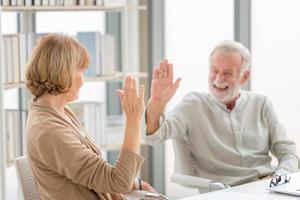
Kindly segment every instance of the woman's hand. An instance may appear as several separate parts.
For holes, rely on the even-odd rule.
[[[144,181],[141,181],[141,184],[142,188],[141,189],[145,191],[147,191],[153,193],[157,193],[157,191],[148,183]]]
[[[118,90],[118,93],[120,97],[122,107],[128,121],[131,122],[139,122],[141,119],[144,112],[145,107],[144,102],[144,87],[145,86],[141,85],[138,93],[136,82],[134,78],[130,76],[127,76],[125,80],[125,85],[123,89],[124,90]]]
[[[157,191],[148,183],[144,181],[140,180],[140,185],[139,187],[139,183],[137,183],[133,184],[132,190],[140,190],[147,191],[153,193],[157,193]]]

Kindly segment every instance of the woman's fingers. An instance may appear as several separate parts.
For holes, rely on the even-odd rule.
[[[120,98],[121,104],[123,104],[124,97],[124,93],[123,90],[118,89],[117,91],[118,95]]]
[[[131,77],[129,76],[128,75],[125,79],[125,84],[124,89],[125,91],[131,89]]]
[[[159,67],[155,67],[153,70],[153,79],[159,79]]]
[[[145,90],[144,85],[141,85],[139,89],[139,97],[142,102],[144,102],[144,88]]]
[[[118,90],[118,92],[121,99],[122,97],[122,101],[126,100],[126,102],[130,103],[135,104],[139,101],[140,98],[144,103],[144,90],[145,90],[143,85],[140,86],[138,92],[138,87],[135,79],[131,76],[127,76],[125,80],[125,84],[123,92],[122,90]]]
[[[137,87],[135,79],[131,77],[131,81],[132,91],[133,91],[136,96],[137,94]]]

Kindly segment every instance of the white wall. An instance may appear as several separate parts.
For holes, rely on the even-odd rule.
[[[72,35],[76,35],[76,32],[81,31],[99,31],[104,34],[105,28],[105,13],[97,11],[87,11],[85,12],[45,12],[37,13],[36,22],[36,28],[38,33],[59,32],[67,33]]]
[[[168,108],[169,109],[173,108],[182,98],[185,94],[191,91],[195,91],[208,92],[208,57],[213,47],[219,42],[228,39],[233,39],[233,1],[209,0],[211,1],[187,0],[166,0],[165,31],[165,36],[166,58],[174,64],[174,70],[175,78],[181,77],[182,81],[180,86]],[[186,196],[190,196],[197,193],[197,190],[189,190],[171,182],[170,177],[174,169],[174,157],[172,144],[169,140],[166,144],[165,158],[166,156],[165,164],[166,168],[165,171],[166,195],[175,198]]]
[[[299,24],[300,14],[300,0],[262,0],[254,0],[252,6],[252,52],[253,56],[252,77],[252,90],[266,95],[270,98],[274,105],[278,115],[282,122],[285,126],[289,135],[297,144],[299,155],[300,151],[300,89],[300,28]]]

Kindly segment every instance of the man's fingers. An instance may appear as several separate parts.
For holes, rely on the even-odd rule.
[[[168,65],[168,79],[172,81],[173,81],[173,65],[174,64],[170,63]]]
[[[167,60],[165,60],[164,64],[165,62],[163,69],[163,78],[168,78],[168,65],[169,65]]]
[[[159,79],[159,67],[155,67],[153,70],[153,77],[151,78],[155,79]]]
[[[176,91],[177,89],[178,88],[181,81],[181,79],[179,77],[175,82],[175,85],[174,83],[173,87]]]
[[[163,78],[164,62],[164,60],[162,61],[160,61],[159,72],[159,79]]]

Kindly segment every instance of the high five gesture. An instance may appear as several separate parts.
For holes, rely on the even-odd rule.
[[[148,103],[147,114],[147,133],[150,134],[154,133],[157,129],[159,125],[159,118],[165,107],[165,106],[173,96],[175,93],[178,87],[181,80],[182,79],[177,79],[174,84],[173,79],[173,66],[170,62],[169,64],[166,59],[161,61],[159,67],[155,67],[153,71],[153,77],[151,85],[151,97]]]

